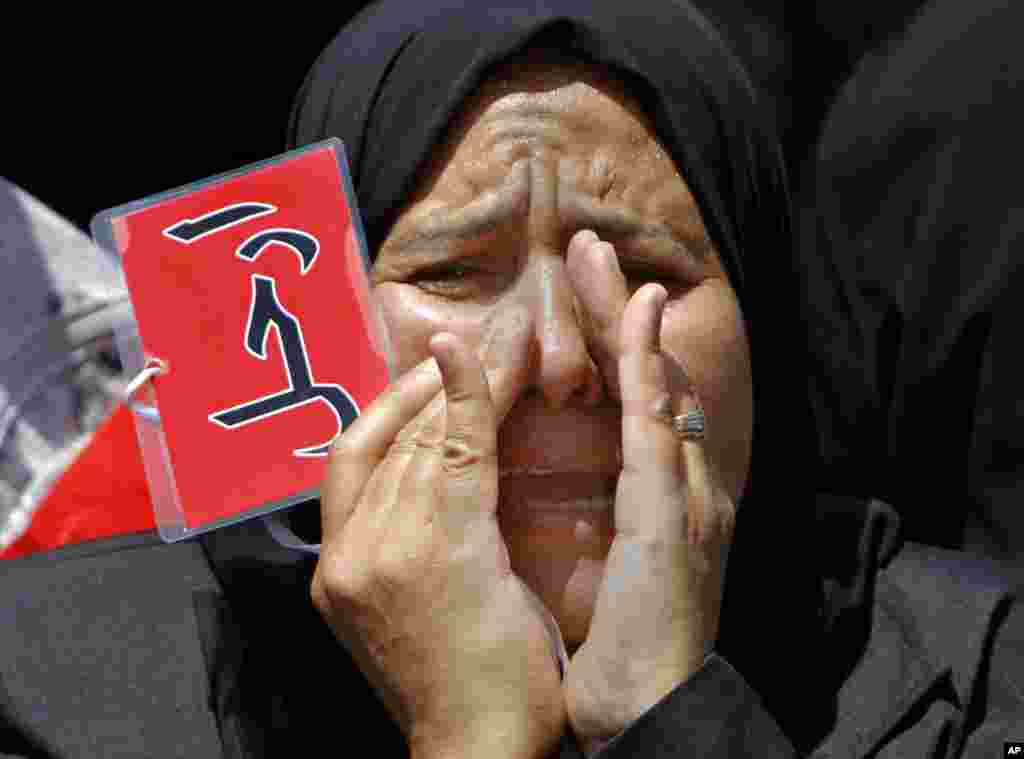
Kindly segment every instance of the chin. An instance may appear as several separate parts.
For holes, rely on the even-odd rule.
[[[513,571],[541,598],[556,620],[570,654],[585,640],[589,627],[609,550],[615,532],[610,524],[596,524],[578,518],[557,523],[514,522],[500,520],[502,533],[507,544]]]

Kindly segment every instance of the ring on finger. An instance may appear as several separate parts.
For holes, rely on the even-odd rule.
[[[660,422],[669,426],[679,439],[697,441],[704,439],[706,432],[706,416],[703,408],[699,403],[692,409],[682,414],[673,415],[670,399],[666,396],[656,401],[654,409],[654,417]]]
[[[693,440],[702,440],[706,432],[706,418],[705,413],[702,407],[698,405],[697,407],[683,414],[677,415],[672,418],[672,427],[674,431],[680,439]]]

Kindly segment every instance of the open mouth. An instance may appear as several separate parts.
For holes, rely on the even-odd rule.
[[[537,470],[520,471],[503,474],[499,485],[500,493],[498,515],[505,522],[517,523],[522,522],[553,524],[564,522],[575,524],[579,520],[609,525],[614,521],[614,496],[617,477],[595,472],[541,472]]]

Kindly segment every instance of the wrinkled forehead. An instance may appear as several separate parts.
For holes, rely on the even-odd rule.
[[[395,251],[408,248],[413,240],[437,249],[441,240],[493,239],[498,230],[531,230],[555,246],[557,234],[568,238],[575,229],[589,228],[614,240],[647,239],[675,252],[684,250],[704,261],[717,260],[696,200],[673,161],[657,140],[652,125],[618,80],[605,69],[543,55],[510,62],[496,69],[468,99],[452,123],[452,129],[418,178],[417,187],[390,229],[382,249],[384,264]]]
[[[636,98],[630,95],[626,83],[606,66],[584,61],[549,48],[531,48],[493,68],[455,113],[446,132],[417,175],[412,204],[433,190],[439,184],[456,180],[484,186],[499,183],[516,161],[543,153],[548,148],[575,168],[598,173],[610,171],[610,163],[629,164],[634,171],[645,170],[656,176],[676,172],[673,162],[658,140],[651,121]],[[577,167],[580,161],[590,166]]]

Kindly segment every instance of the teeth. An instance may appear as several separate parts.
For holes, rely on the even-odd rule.
[[[530,511],[551,511],[606,512],[612,508],[614,498],[608,495],[593,495],[595,496],[559,501],[554,501],[543,499],[524,499],[524,509]]]
[[[500,467],[499,476],[538,475],[547,475],[556,473],[556,470],[550,468],[523,466]],[[558,470],[560,473],[562,470]]]
[[[499,476],[519,475],[542,476],[556,474],[596,474],[592,470],[586,469],[573,470],[560,466],[556,468],[539,466],[508,466],[499,468]]]

